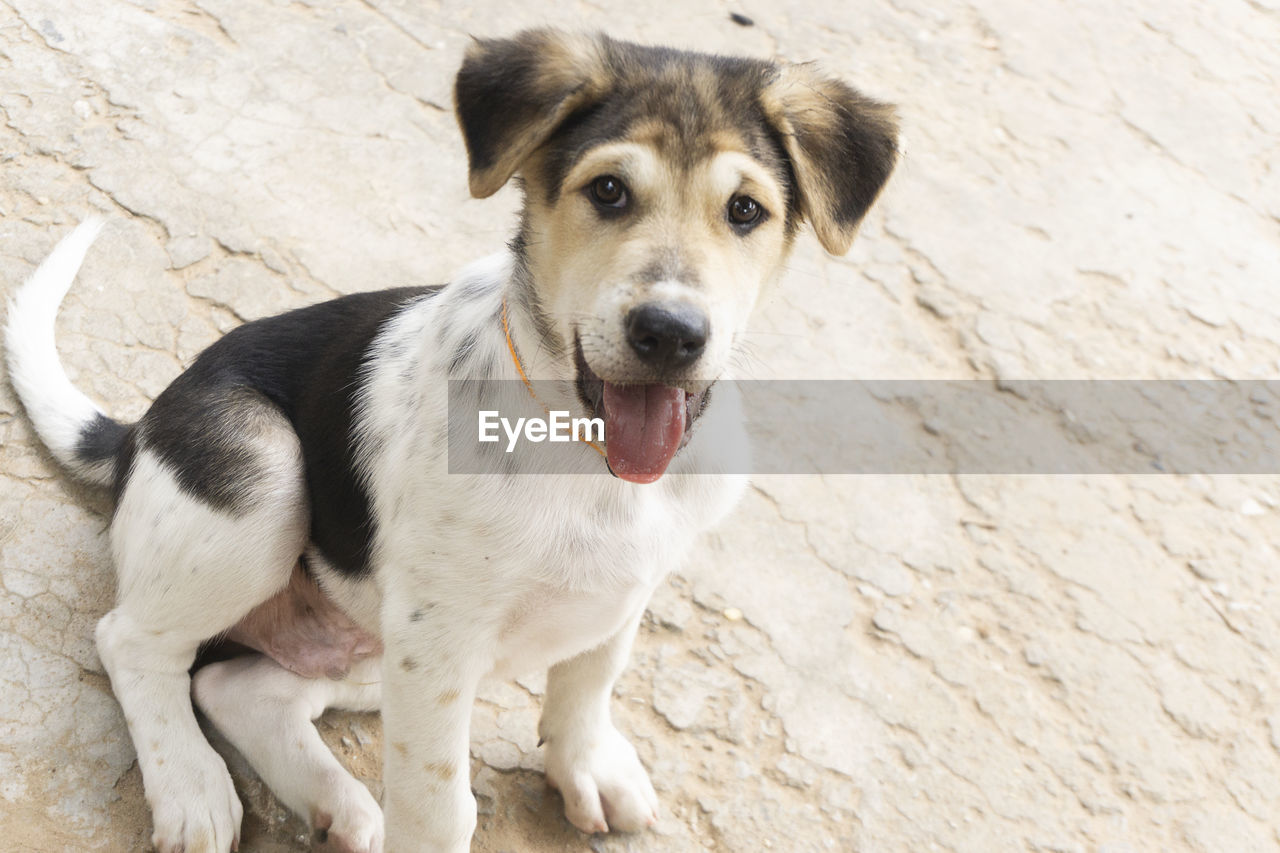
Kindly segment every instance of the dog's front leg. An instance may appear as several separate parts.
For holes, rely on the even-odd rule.
[[[386,850],[390,853],[461,853],[468,850],[476,822],[476,804],[470,788],[469,724],[477,683],[491,663],[487,655],[491,645],[478,635],[475,620],[441,607],[392,609],[384,615],[383,701]]]
[[[562,793],[567,818],[583,832],[636,831],[657,822],[657,796],[632,744],[612,725],[609,704],[612,688],[625,665],[644,607],[642,606],[615,635],[596,648],[553,666],[549,671],[543,711],[539,725],[540,736],[546,747],[546,777]]]

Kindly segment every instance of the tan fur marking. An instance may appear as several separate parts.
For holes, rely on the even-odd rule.
[[[447,780],[452,778],[456,772],[456,768],[452,763],[446,762],[431,762],[424,764],[423,770],[442,780]]]
[[[441,693],[437,699],[437,703],[442,706],[448,705],[458,700],[460,693],[458,689],[450,689]]]
[[[721,153],[734,152],[750,156],[750,151],[741,133],[731,130],[726,129],[715,131],[709,135],[709,141],[714,153]]]
[[[601,145],[587,152],[567,175],[564,185],[568,192],[587,183],[591,178],[612,171],[618,174],[636,191],[640,185],[648,184],[660,179],[655,170],[655,164],[660,164],[664,161],[653,146],[628,140]]]
[[[644,119],[633,124],[622,138],[622,141],[647,145],[659,150],[663,147],[666,138],[673,134],[673,130],[667,122],[657,119]]]
[[[581,86],[594,91],[602,90],[609,81],[609,76],[601,62],[598,39],[587,35],[548,31],[542,42],[536,79],[542,88],[552,90],[560,88]]]
[[[691,79],[692,87],[698,98],[703,109],[711,118],[713,126],[720,126],[729,124],[719,95],[720,81],[719,77],[710,67],[699,65],[692,68]]]

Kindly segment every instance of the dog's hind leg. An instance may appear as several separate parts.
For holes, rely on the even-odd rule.
[[[153,843],[160,853],[225,853],[237,846],[242,809],[223,761],[208,744],[198,726],[191,701],[189,670],[200,642],[230,628],[250,610],[284,587],[307,538],[307,509],[297,439],[279,413],[268,413],[244,439],[233,458],[244,478],[235,505],[219,508],[192,494],[191,481],[181,482],[178,471],[148,447],[143,433],[113,519],[111,537],[119,584],[117,606],[98,623],[97,648],[123,712],[135,747],[154,824]]]
[[[357,853],[381,853],[383,846],[383,820],[379,806],[367,788],[344,769],[321,738],[313,723],[326,709],[375,710],[380,702],[380,660],[374,657],[357,663],[342,680],[309,678],[291,672],[266,656],[251,654],[206,666],[195,673],[193,689],[196,703],[228,740],[241,752],[284,805],[310,822],[315,849]]]

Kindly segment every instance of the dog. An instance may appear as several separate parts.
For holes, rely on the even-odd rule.
[[[98,230],[92,220],[74,230],[14,295],[5,334],[10,378],[38,435],[69,472],[115,492],[109,543],[119,582],[116,606],[97,624],[96,643],[137,752],[159,852],[225,852],[238,846],[242,808],[224,763],[201,734],[192,702],[243,754],[284,805],[310,821],[319,848],[358,852],[468,851],[477,816],[469,781],[468,719],[479,679],[550,667],[539,728],[548,782],[562,793],[567,820],[586,833],[640,830],[656,821],[658,799],[634,748],[610,721],[609,698],[650,595],[699,534],[728,512],[746,484],[718,461],[722,436],[740,434],[742,412],[732,392],[719,393],[760,296],[779,277],[802,222],[810,223],[825,250],[841,255],[894,168],[898,147],[894,110],[809,66],[714,56],[543,29],[471,44],[455,81],[456,114],[468,155],[470,191],[484,199],[515,178],[524,193],[519,229],[507,250],[467,267],[448,285],[352,295],[240,326],[207,348],[131,426],[114,421],[73,386],[57,360],[54,316]],[[538,445],[464,444],[468,470],[459,474],[451,434],[475,428],[458,409],[533,418],[555,409],[602,420],[604,439],[577,441],[552,467]],[[326,708],[381,710],[385,736],[383,803],[341,767],[312,724]],[[221,636],[256,651],[191,670],[202,643]]]

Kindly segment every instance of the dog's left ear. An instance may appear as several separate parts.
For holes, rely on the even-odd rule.
[[[768,118],[780,135],[797,181],[800,212],[811,224],[826,251],[840,256],[849,250],[859,224],[885,184],[896,163],[898,154],[898,130],[893,108],[865,96],[840,81],[822,76],[809,65],[782,66],[778,75],[762,92],[761,102]]]
[[[467,51],[455,84],[455,108],[468,153],[470,190],[474,197],[485,198],[499,190],[566,118],[604,93],[606,79],[601,38],[573,35],[549,28],[524,31],[509,39],[477,39]]]

